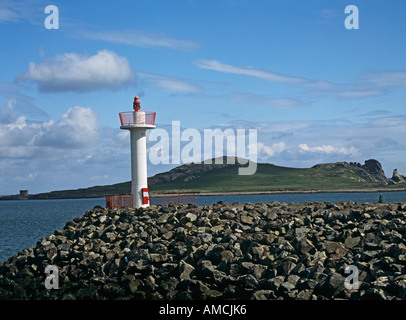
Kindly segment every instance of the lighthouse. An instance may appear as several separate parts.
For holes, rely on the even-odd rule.
[[[134,97],[133,107],[134,111],[119,113],[120,120],[121,124],[120,129],[129,130],[130,132],[131,158],[131,174],[132,178],[131,187],[131,192],[133,199],[133,206],[136,208],[146,207],[150,205],[149,198],[149,194],[147,180],[147,159],[146,136],[146,130],[155,128],[155,122],[156,112],[148,111],[140,111],[141,107],[140,101],[138,96]]]

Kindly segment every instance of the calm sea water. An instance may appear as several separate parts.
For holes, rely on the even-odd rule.
[[[51,234],[58,229],[62,229],[68,221],[81,216],[88,210],[92,209],[96,205],[105,205],[104,199],[71,199],[67,200],[26,200],[22,201],[16,200],[10,200],[0,201],[0,261],[4,261],[24,248],[29,248],[31,244],[35,245],[44,236]]]
[[[96,205],[105,206],[105,198],[95,198],[93,199],[74,199],[52,200],[33,200],[17,201],[19,200],[0,201],[0,261],[4,261],[21,250],[35,244],[44,236],[51,234],[58,229],[62,229],[68,221],[81,216],[88,210],[90,210]],[[243,203],[251,202],[252,203],[277,201],[290,203],[291,202],[303,203],[308,202],[342,202],[346,201],[369,202],[377,202],[379,198],[380,193],[323,193],[319,194],[306,194],[250,195],[204,196],[196,198],[197,205],[209,205],[221,201],[228,203],[238,202]],[[393,203],[406,202],[406,191],[404,192],[383,192],[383,201]],[[155,204],[162,203],[162,199],[156,198],[152,198],[150,203]]]

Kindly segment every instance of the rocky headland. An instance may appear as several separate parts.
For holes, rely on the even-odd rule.
[[[355,171],[360,179],[365,182],[370,181],[375,182],[383,186],[388,185],[389,181],[385,174],[380,162],[374,159],[370,159],[365,161],[363,165],[357,162],[343,162],[331,163],[319,164],[312,167],[317,169],[326,168],[338,168],[336,167],[348,168]],[[397,184],[396,182],[392,184]]]
[[[0,299],[248,299],[289,299],[322,300],[341,299],[358,300],[365,299],[406,300],[406,204],[346,203],[323,203],[289,204],[273,202],[256,204],[220,203],[208,206],[181,205],[153,206],[143,209],[110,209],[96,207],[66,224],[64,228],[44,237],[34,246],[23,250],[0,265]],[[56,266],[59,273],[58,289],[46,289],[45,283],[50,274],[45,272],[48,265]]]
[[[395,184],[405,183],[406,181],[406,176],[399,173],[398,173],[397,169],[394,169],[392,177],[389,181],[389,184],[393,185],[393,184],[397,185]]]

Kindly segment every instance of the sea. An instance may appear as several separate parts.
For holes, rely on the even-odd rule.
[[[55,230],[62,229],[68,221],[72,220],[77,217],[81,217],[87,211],[92,209],[97,205],[105,207],[105,198],[92,198],[90,199],[69,199],[47,200],[6,200],[0,201],[0,261],[5,261],[22,250],[36,244],[43,237],[47,235],[53,234]],[[210,205],[220,201],[231,204],[235,202],[244,203],[273,202],[273,201],[289,203],[324,202],[330,202],[335,203],[340,202],[353,201],[362,203],[366,202],[377,203],[381,193],[377,192],[368,192],[366,193],[321,193],[299,194],[271,194],[237,195],[196,196],[196,205],[200,206],[205,205]],[[406,191],[399,192],[382,192],[382,197],[384,202],[395,203],[406,202]],[[151,204],[163,204],[163,198],[151,198]]]

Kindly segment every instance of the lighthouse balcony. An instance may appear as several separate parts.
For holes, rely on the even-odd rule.
[[[123,112],[119,113],[119,115],[121,123],[121,128],[125,129],[128,128],[144,127],[149,128],[155,128],[155,122],[156,112],[148,111],[137,111],[131,112]]]

